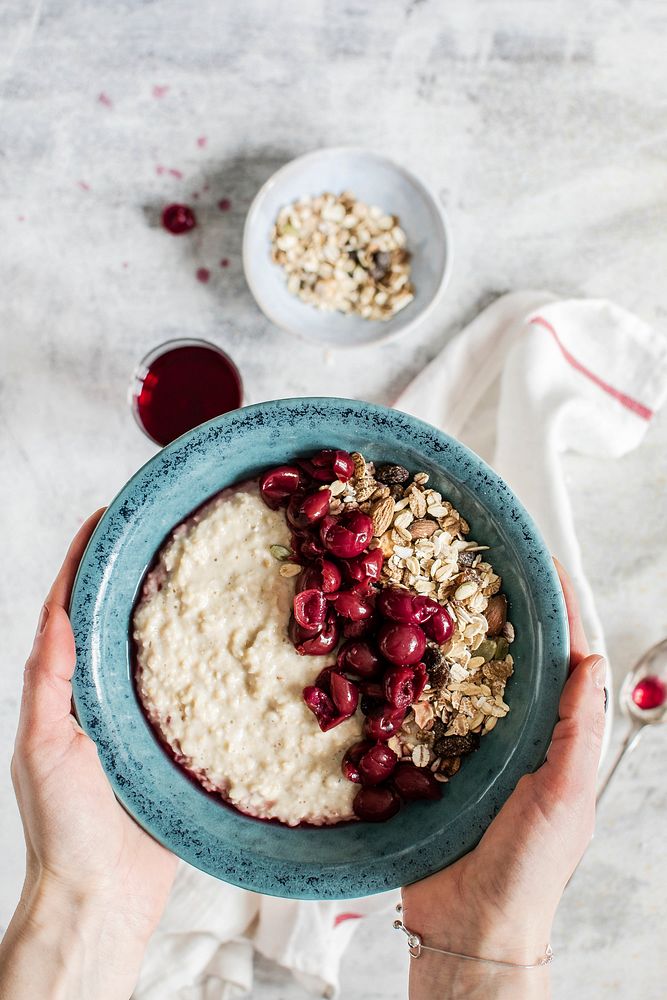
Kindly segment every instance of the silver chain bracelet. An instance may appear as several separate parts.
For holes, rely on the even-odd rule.
[[[424,944],[420,935],[410,930],[406,927],[401,917],[393,922],[393,927],[407,935],[409,952],[412,958],[418,959],[423,951],[427,951],[465,960],[506,967],[529,970],[548,966],[553,960],[553,952],[550,945],[547,946],[544,958],[534,964],[523,964],[494,959],[479,957],[432,947]],[[402,906],[399,902],[396,907],[398,914],[402,913]]]

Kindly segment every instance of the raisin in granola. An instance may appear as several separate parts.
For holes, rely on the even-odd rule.
[[[436,644],[428,643],[423,656],[423,661],[426,668],[431,686],[434,690],[440,690],[446,685],[450,675],[450,668]]]
[[[461,765],[461,757],[451,757],[442,760],[438,770],[440,774],[450,777],[457,773]]]
[[[401,466],[396,464],[386,464],[378,466],[375,476],[376,480],[384,484],[389,485],[401,484],[406,482],[410,478],[410,474],[408,470]]]
[[[439,756],[445,758],[455,757],[467,754],[476,750],[480,744],[480,738],[478,734],[469,732],[466,736],[448,736],[436,737],[434,744],[434,752]]]

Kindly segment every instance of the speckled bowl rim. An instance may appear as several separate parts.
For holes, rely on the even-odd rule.
[[[564,599],[551,556],[530,516],[502,479],[475,454],[453,438],[412,416],[374,404],[334,397],[308,397],[264,402],[225,414],[188,432],[152,457],[119,492],[99,522],[82,557],[72,592],[70,612],[76,643],[77,664],[72,684],[74,707],[82,728],[97,742],[99,757],[117,798],[134,819],[160,843],[197,868],[240,887],[269,895],[307,899],[342,899],[377,893],[419,880],[460,858],[474,847],[522,774],[532,772],[543,762],[558,715],[558,703],[569,660],[569,637]],[[491,491],[484,501],[485,508],[510,504],[511,517],[502,523],[504,534],[530,555],[522,569],[541,616],[537,619],[548,632],[541,647],[552,671],[539,700],[532,697],[530,714],[521,731],[521,742],[499,766],[482,796],[468,802],[464,815],[455,817],[453,833],[455,848],[444,846],[441,831],[432,832],[423,842],[407,844],[389,860],[382,855],[369,860],[328,864],[259,857],[231,843],[215,843],[215,851],[198,839],[196,826],[172,825],[158,807],[148,808],[139,773],[129,776],[116,772],[116,752],[93,676],[93,649],[99,646],[99,608],[114,565],[113,547],[122,537],[122,528],[142,507],[142,486],[159,482],[169,464],[185,462],[184,451],[201,454],[216,444],[216,434],[238,422],[237,431],[255,422],[266,425],[282,410],[291,419],[307,419],[308,410],[334,419],[350,409],[383,426],[391,425],[391,436],[409,448],[428,445],[431,463],[441,459],[440,469],[471,490],[473,480],[480,475]],[[165,753],[165,767],[176,768]],[[159,802],[160,790],[150,789]],[[276,829],[269,824],[260,824],[268,830]]]
[[[249,248],[251,229],[258,225],[257,216],[263,202],[272,189],[285,178],[298,173],[305,164],[325,158],[332,159],[342,156],[353,155],[363,156],[384,164],[403,176],[422,193],[432,208],[434,223],[441,227],[445,248],[445,257],[439,281],[430,299],[424,302],[409,322],[392,330],[383,331],[381,322],[376,320],[377,334],[372,340],[344,344],[344,349],[367,348],[391,342],[425,323],[442,299],[451,278],[454,256],[452,238],[452,228],[447,214],[429,185],[411,170],[384,154],[363,147],[350,145],[323,148],[305,153],[283,165],[259,188],[247,212],[242,241],[242,260],[245,279],[256,303],[264,315],[279,328],[307,343],[324,348],[336,347],[335,337],[318,339],[307,336],[301,331],[278,319],[265,295],[260,291],[254,280]],[[267,255],[269,248],[269,236],[267,232]]]

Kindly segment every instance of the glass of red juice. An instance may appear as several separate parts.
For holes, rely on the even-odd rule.
[[[242,381],[238,370],[227,354],[215,345],[205,340],[184,338],[171,340],[161,344],[144,357],[135,370],[131,387],[131,407],[138,425],[151,440],[163,447],[194,427],[218,416],[242,406]]]

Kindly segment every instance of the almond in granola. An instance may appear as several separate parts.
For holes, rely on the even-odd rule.
[[[386,532],[392,523],[395,506],[395,500],[391,497],[387,497],[373,506],[371,514],[374,536],[382,536]]]
[[[501,634],[505,625],[507,618],[507,600],[504,594],[498,594],[493,596],[489,599],[485,614],[487,619],[488,627],[488,636],[493,639]]]
[[[437,522],[433,520],[419,517],[410,524],[410,534],[413,539],[419,539],[430,538],[438,528]]]

